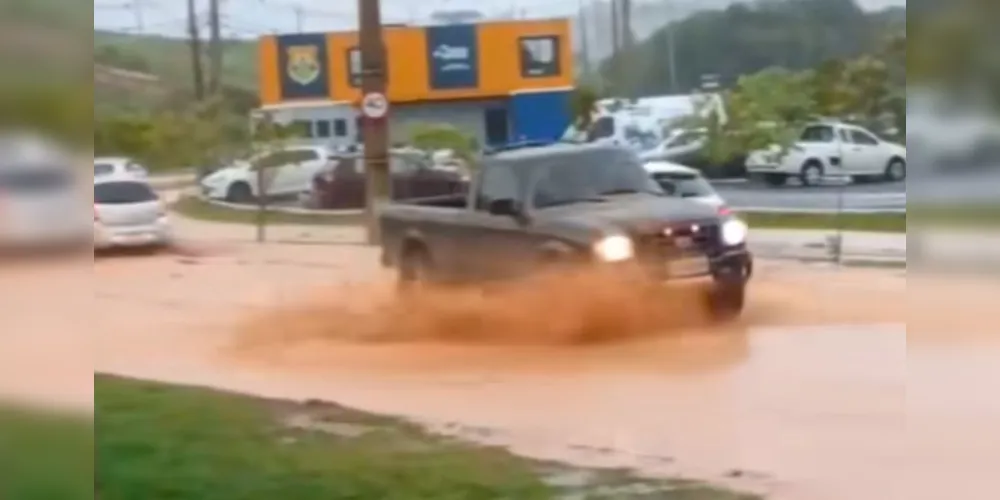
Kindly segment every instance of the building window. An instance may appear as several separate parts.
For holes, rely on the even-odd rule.
[[[360,88],[362,81],[362,63],[361,52],[358,47],[353,47],[347,50],[348,83],[353,88]]]
[[[521,62],[521,73],[523,78],[543,78],[559,76],[561,72],[560,49],[560,39],[556,36],[538,36],[536,37],[524,37],[519,40],[519,46]]]
[[[316,122],[315,123],[315,127],[316,137],[325,139],[330,138],[331,134],[330,122],[325,120],[321,120]]]
[[[338,138],[348,137],[348,128],[346,120],[342,119],[338,119],[334,121],[334,136]]]

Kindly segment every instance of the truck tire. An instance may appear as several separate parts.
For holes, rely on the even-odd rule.
[[[781,187],[785,186],[788,182],[788,176],[785,174],[772,174],[764,174],[763,179],[766,184],[771,187]]]
[[[799,178],[803,187],[813,187],[820,184],[824,175],[823,165],[818,160],[808,160],[803,166]]]
[[[408,292],[420,289],[426,286],[431,280],[431,261],[430,256],[426,249],[421,246],[414,245],[408,247],[404,250],[399,263],[398,286],[400,291]]]
[[[715,288],[708,292],[707,299],[707,304],[709,312],[713,320],[724,322],[735,320],[741,315],[745,307],[746,285],[742,283],[735,283],[731,284],[717,284]]]
[[[230,186],[227,191],[225,201],[232,203],[249,203],[253,201],[254,197],[251,189],[249,185],[243,182],[239,182]]]

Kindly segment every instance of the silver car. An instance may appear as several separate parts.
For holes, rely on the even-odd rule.
[[[67,164],[26,162],[22,163],[7,163],[0,165],[0,249],[20,251],[49,250],[85,248],[89,240],[85,224],[87,200],[73,171]]]
[[[165,205],[146,180],[127,175],[96,178],[94,182],[94,213],[93,234],[95,250],[106,250],[116,248],[157,247],[171,244],[173,236]]]

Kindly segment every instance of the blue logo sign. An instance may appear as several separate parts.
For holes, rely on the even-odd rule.
[[[428,47],[428,62],[430,82],[430,89],[436,90],[474,89],[479,87],[478,48],[477,31],[475,25],[447,25],[449,26],[431,27],[426,29],[426,35]]]
[[[322,99],[329,98],[329,83],[328,60],[326,36],[321,34],[295,34],[278,37],[278,71],[281,83],[282,97],[286,99]]]

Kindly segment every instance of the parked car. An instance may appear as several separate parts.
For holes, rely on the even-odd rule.
[[[333,153],[327,146],[290,146],[279,150],[258,155],[247,160],[237,161],[232,165],[218,170],[204,177],[199,183],[204,197],[236,203],[249,203],[263,195],[268,198],[293,198],[310,191],[315,176],[328,162]],[[258,184],[258,179],[263,177],[263,190]]]
[[[668,134],[667,138],[656,147],[642,154],[641,158],[648,161],[659,160],[690,166],[699,170],[709,177],[718,179],[725,178],[746,178],[746,155],[738,155],[725,162],[719,163],[711,161],[705,153],[708,142],[708,130],[701,128],[697,129],[677,129]]]
[[[799,179],[803,186],[814,186],[820,184],[825,177],[848,177],[857,182],[868,182],[876,180],[899,182],[906,180],[907,166],[906,147],[883,140],[871,132],[861,127],[836,122],[811,124],[804,129],[798,141],[785,151],[779,146],[753,152],[748,156],[747,169],[752,177],[760,177],[768,184],[774,186],[785,185],[791,178]]]
[[[752,274],[752,257],[746,246],[748,225],[725,211],[700,203],[668,196],[643,168],[638,156],[628,150],[603,144],[557,145],[505,151],[483,158],[469,193],[391,204],[380,213],[383,264],[398,270],[400,282],[405,288],[420,282],[475,282],[515,278],[567,265],[598,266],[626,266],[640,271],[656,282],[694,281],[705,283],[708,309],[721,320],[736,317],[744,308],[746,286]]]
[[[131,175],[140,178],[144,178],[148,177],[148,171],[144,166],[130,158],[124,157],[103,157],[94,159],[94,177]]]
[[[693,168],[665,161],[647,161],[643,163],[645,169],[666,194],[699,202],[720,209],[726,206],[726,203],[707,179],[703,176],[701,172]]]
[[[165,205],[147,181],[127,174],[100,177],[94,181],[94,214],[93,231],[94,247],[96,251],[118,248],[149,247],[160,247],[170,245],[173,239],[173,233]]]
[[[60,153],[42,148],[24,152],[15,141],[3,140],[0,146],[0,251],[33,253],[40,250],[83,250],[91,241],[85,222],[88,204],[75,161]]]
[[[465,192],[468,184],[465,176],[461,173],[436,168],[424,155],[418,154],[395,153],[390,156],[390,169],[392,180],[391,189],[392,199],[398,200],[456,194]],[[332,158],[322,170],[314,176],[309,204],[313,207],[327,209],[355,209],[364,207],[366,199],[366,177],[364,171],[364,159],[357,155],[345,155]]]

